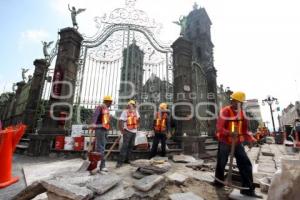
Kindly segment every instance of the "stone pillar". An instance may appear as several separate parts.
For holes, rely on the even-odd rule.
[[[211,66],[206,70],[207,84],[207,91],[208,95],[207,98],[209,103],[213,104],[213,105],[209,105],[208,108],[209,111],[217,116],[219,107],[218,109],[217,93],[217,81],[216,83],[217,72],[215,68]],[[208,121],[208,135],[211,136],[215,136],[216,128],[216,119],[213,119]],[[213,106],[214,104],[216,106]]]
[[[35,65],[35,70],[30,84],[31,84],[29,91],[26,108],[25,109],[23,117],[23,122],[28,126],[26,132],[31,133],[35,132],[34,131],[35,125],[36,125],[37,115],[39,111],[39,105],[41,102],[42,94],[44,86],[45,79],[48,69],[49,66],[46,60],[42,59],[36,59],[33,64]]]
[[[9,124],[16,124],[21,121],[22,121],[22,118],[20,114],[18,113],[17,112],[17,106],[20,96],[21,93],[24,88],[25,84],[26,85],[25,81],[21,81],[16,83],[17,87],[15,95],[12,99],[12,101],[9,101],[9,104],[12,104],[12,108],[10,114],[11,122],[10,120]],[[9,109],[8,110],[9,112]]]
[[[174,118],[176,123],[176,129],[175,136],[176,140],[180,141],[182,145],[185,154],[192,155],[196,157],[205,152],[204,145],[205,137],[201,137],[200,130],[197,130],[197,124],[198,122],[195,114],[195,110],[192,98],[196,92],[196,87],[193,86],[193,74],[194,72],[192,66],[192,43],[181,37],[172,44],[173,52],[174,76],[174,110],[175,114]]]
[[[193,114],[194,108],[190,94],[195,91],[192,91],[192,64],[191,66],[192,60],[192,43],[186,40],[182,36],[174,42],[172,46],[173,50],[174,77],[174,102],[175,116],[181,118],[177,120],[174,118],[176,122],[176,136],[181,136],[186,135],[190,136],[194,135],[198,135],[201,133],[197,133],[196,126],[195,115]]]
[[[50,105],[47,109],[47,115],[43,123],[43,128],[38,132],[41,134],[66,134],[66,128],[70,128],[70,119],[64,123],[68,126],[66,127],[61,125],[61,121],[57,119],[54,119],[51,115],[57,118],[61,118],[62,114],[66,114],[67,117],[72,114],[73,101],[75,92],[75,87],[76,79],[78,68],[77,62],[79,58],[80,54],[81,43],[83,39],[81,35],[76,29],[72,28],[64,28],[59,32],[60,38],[56,63],[54,71],[52,89],[50,100]]]

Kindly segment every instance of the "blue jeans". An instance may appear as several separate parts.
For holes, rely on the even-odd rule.
[[[96,141],[96,151],[101,153],[101,157],[102,157],[100,165],[100,170],[102,170],[105,166],[105,162],[104,158],[105,154],[105,147],[106,147],[108,131],[102,128],[100,129],[96,129],[95,133]]]

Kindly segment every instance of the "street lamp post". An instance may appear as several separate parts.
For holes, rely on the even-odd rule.
[[[273,132],[275,132],[275,127],[273,114],[272,105],[275,100],[276,105],[277,103],[278,105],[278,99],[274,97],[268,96],[266,99],[262,100],[262,104],[264,105],[266,103],[269,105],[271,114],[273,128]]]

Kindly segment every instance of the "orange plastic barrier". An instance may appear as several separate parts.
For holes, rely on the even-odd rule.
[[[4,130],[0,130],[0,189],[8,186],[18,181],[20,179],[17,177],[12,177],[12,157],[17,145],[25,132],[26,126],[22,124],[14,127],[9,127]]]

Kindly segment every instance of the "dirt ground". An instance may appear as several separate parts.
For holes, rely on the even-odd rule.
[[[206,182],[199,181],[190,179],[185,184],[180,186],[175,184],[168,184],[166,188],[161,192],[162,195],[158,198],[161,200],[169,200],[169,196],[170,194],[186,192],[192,192],[206,200],[213,200],[220,199],[225,200],[229,199],[228,197],[231,190],[230,190],[223,188],[216,188],[208,183]]]

